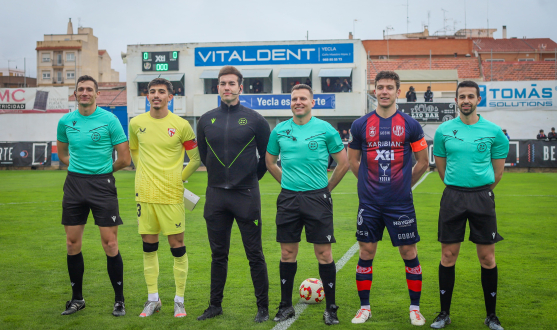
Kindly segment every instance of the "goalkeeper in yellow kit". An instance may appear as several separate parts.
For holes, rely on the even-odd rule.
[[[148,99],[151,105],[150,111],[131,119],[129,129],[129,142],[132,158],[136,168],[135,186],[139,232],[142,236],[144,256],[144,272],[148,290],[148,298],[140,317],[148,317],[162,308],[157,285],[159,269],[157,252],[160,231],[167,236],[174,260],[174,273],[176,288],[176,294],[174,304],[174,317],[186,317],[184,305],[185,286],[188,270],[188,259],[184,243],[185,211],[183,201],[183,182],[200,166],[200,158],[194,133],[188,121],[168,111],[168,102],[172,100],[173,86],[167,79],[157,78],[148,83]],[[183,171],[184,150],[187,152],[190,161]]]

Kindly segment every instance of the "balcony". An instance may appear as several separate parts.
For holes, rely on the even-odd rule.
[[[64,62],[58,61],[52,61],[52,64],[53,68],[63,68],[64,66]]]

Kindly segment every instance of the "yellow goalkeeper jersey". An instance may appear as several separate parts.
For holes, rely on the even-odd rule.
[[[165,118],[157,119],[151,117],[149,111],[131,119],[129,126],[129,146],[132,151],[138,150],[138,162],[136,166],[135,189],[136,195],[135,199],[140,202],[164,204],[177,204],[183,202],[183,193],[184,189],[181,174],[183,166],[185,149],[190,150],[197,147],[194,133],[188,121],[170,112]]]

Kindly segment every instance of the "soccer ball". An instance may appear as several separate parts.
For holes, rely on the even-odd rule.
[[[325,295],[323,286],[321,280],[314,278],[309,278],[304,280],[301,285],[299,289],[300,296],[302,301],[308,304],[315,304],[320,302],[324,299]]]

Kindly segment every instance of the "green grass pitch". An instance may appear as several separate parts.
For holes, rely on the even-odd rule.
[[[137,232],[136,209],[133,197],[134,172],[115,173],[120,201],[120,212],[125,224],[119,228],[119,247],[124,261],[127,316],[119,318],[112,317],[113,293],[106,270],[106,258],[102,249],[98,230],[90,217],[84,234],[83,249],[85,263],[84,292],[87,308],[69,317],[59,315],[71,293],[66,265],[65,233],[61,221],[62,189],[66,171],[0,171],[0,329],[160,329],[165,328],[198,329],[270,329],[276,325],[272,320],[259,325],[252,322],[256,309],[248,265],[237,226],[233,227],[228,277],[223,304],[224,315],[204,322],[195,320],[208,305],[210,278],[210,252],[203,215],[204,197],[193,212],[187,212],[185,240],[189,257],[189,274],[186,289],[185,305],[188,316],[181,319],[173,318],[174,283],[172,269],[173,260],[166,239],[161,236],[159,290],[163,304],[162,312],[148,318],[139,318],[147,293],[143,275],[142,244]],[[505,173],[502,181],[495,191],[500,234],[506,239],[496,245],[496,258],[499,268],[498,314],[505,329],[555,329],[557,325],[557,242],[556,238],[557,174],[541,173]],[[362,326],[349,323],[360,306],[355,283],[356,253],[337,274],[337,301],[341,323],[334,328],[369,329],[412,329],[408,319],[409,300],[403,262],[385,233],[386,240],[380,243],[374,263],[374,279],[371,294],[372,319]],[[427,320],[427,328],[439,310],[438,283],[437,277],[441,246],[436,239],[439,202],[443,186],[437,174],[433,173],[413,192],[421,241],[418,245],[419,255],[423,270],[422,312]],[[485,312],[480,281],[480,268],[473,243],[465,241],[455,268],[457,275],[451,315],[453,322],[447,329],[487,329],[483,324]],[[279,186],[268,173],[261,182],[263,220],[263,242],[270,280],[270,313],[272,319],[280,299],[278,267],[280,256],[279,244],[275,242],[275,204]],[[333,247],[334,258],[338,261],[354,243],[357,209],[356,180],[350,172],[333,193],[336,243]],[[308,277],[319,277],[317,263],[310,244],[301,242],[296,283]],[[323,304],[309,306],[290,329],[326,329],[322,321]],[[185,186],[198,195],[204,195],[207,180],[205,172],[196,172]]]

